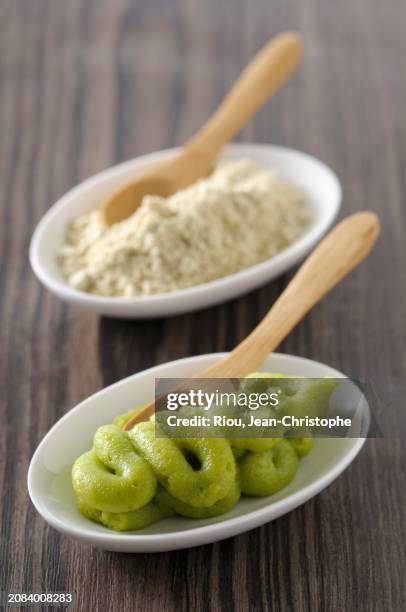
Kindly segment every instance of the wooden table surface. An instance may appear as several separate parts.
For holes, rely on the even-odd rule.
[[[365,208],[378,212],[383,226],[379,244],[368,260],[313,310],[281,346],[281,351],[324,361],[352,375],[371,379],[380,374],[387,382],[404,376],[406,361],[405,326],[406,88],[406,3],[402,0],[204,0],[2,0],[0,7],[0,103],[1,391],[2,409],[0,442],[1,530],[0,588],[9,591],[71,591],[76,595],[76,610],[219,610],[400,611],[405,603],[405,501],[404,406],[390,406],[385,416],[393,431],[383,439],[369,440],[358,459],[333,485],[300,508],[266,526],[216,544],[165,554],[126,555],[94,550],[63,537],[44,523],[29,501],[26,486],[27,467],[36,445],[58,418],[86,396],[130,374],[162,362],[189,355],[230,349],[254,327],[287,283],[288,275],[230,303],[186,315],[150,321],[117,321],[70,309],[41,288],[28,266],[28,244],[36,223],[57,198],[84,178],[116,162],[182,142],[207,118],[247,61],[269,37],[286,28],[301,30],[307,49],[299,73],[243,130],[239,140],[267,142],[299,148],[322,159],[336,170],[344,189],[342,216]]]

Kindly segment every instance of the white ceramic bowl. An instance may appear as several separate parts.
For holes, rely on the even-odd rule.
[[[363,446],[365,438],[344,438],[316,439],[312,452],[302,460],[296,477],[286,488],[269,498],[242,498],[229,513],[215,518],[199,520],[174,517],[157,523],[140,531],[131,533],[115,533],[102,526],[87,520],[76,509],[75,498],[70,479],[71,466],[76,458],[91,447],[94,432],[100,425],[110,422],[116,416],[153,397],[155,377],[188,377],[220,358],[224,354],[209,354],[175,361],[155,367],[127,378],[100,391],[79,404],[56,423],[39,445],[32,459],[28,474],[28,486],[30,497],[37,510],[49,524],[62,533],[97,547],[122,552],[152,552],[186,548],[216,541],[241,533],[273,520],[299,506],[328,486],[352,461]],[[298,357],[274,353],[266,359],[263,369],[271,371],[317,378],[328,375],[342,378],[343,374],[323,364]]]
[[[330,169],[318,160],[303,153],[285,148],[255,144],[234,144],[226,148],[222,158],[227,159],[249,158],[263,167],[275,168],[288,180],[302,188],[313,218],[311,223],[302,236],[282,252],[266,261],[239,272],[214,281],[178,291],[145,297],[130,298],[97,296],[76,290],[68,285],[58,269],[56,255],[63,242],[67,224],[71,219],[99,206],[106,197],[120,186],[155,163],[173,154],[174,150],[167,150],[143,156],[108,169],[88,179],[67,193],[46,213],[35,230],[30,247],[30,261],[33,270],[41,282],[52,292],[63,300],[107,316],[127,318],[148,318],[171,315],[206,307],[235,297],[264,284],[287,270],[300,261],[322,237],[334,220],[341,202],[341,189],[338,179]]]

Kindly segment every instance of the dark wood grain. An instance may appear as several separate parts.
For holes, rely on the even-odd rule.
[[[39,440],[60,416],[87,395],[133,372],[177,357],[229,349],[253,328],[286,284],[287,276],[230,303],[187,315],[147,322],[114,321],[71,310],[42,290],[28,267],[27,250],[34,226],[53,201],[80,180],[114,162],[182,142],[206,118],[247,61],[268,37],[285,28],[301,30],[307,50],[300,71],[276,98],[242,131],[241,140],[271,142],[303,149],[325,160],[339,173],[344,189],[343,215],[366,207],[380,214],[383,235],[371,258],[316,308],[285,341],[280,350],[324,361],[354,376],[372,378],[378,374],[386,380],[405,377],[406,219],[406,128],[404,108],[406,97],[406,4],[401,0],[272,0],[3,0],[0,5],[0,211],[1,287],[0,293],[1,399],[2,406],[0,443],[1,537],[0,588],[12,591],[73,591],[77,597],[77,610],[191,610],[400,611],[405,605],[405,423],[403,403],[390,407],[384,417],[392,433],[384,439],[368,441],[361,455],[339,480],[304,506],[270,524],[224,542],[169,554],[123,555],[95,550],[67,539],[46,526],[30,504],[25,483],[29,460]]]

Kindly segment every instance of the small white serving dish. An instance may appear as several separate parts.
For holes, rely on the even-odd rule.
[[[328,486],[353,460],[364,444],[366,438],[316,438],[312,452],[300,462],[300,467],[294,479],[287,487],[269,498],[253,498],[243,497],[231,511],[224,515],[209,519],[195,520],[177,517],[164,520],[137,532],[116,533],[83,517],[77,510],[70,478],[71,466],[76,458],[91,447],[94,432],[100,425],[110,422],[115,416],[128,410],[138,403],[146,402],[153,397],[155,377],[181,378],[191,376],[226,354],[210,354],[182,359],[158,366],[129,377],[100,391],[82,402],[58,421],[47,434],[39,445],[31,461],[28,474],[28,488],[31,499],[37,510],[50,525],[65,535],[103,549],[125,552],[153,552],[187,548],[224,539],[257,527],[275,519],[299,506]],[[327,376],[342,378],[343,374],[324,364],[298,357],[275,353],[268,356],[262,369],[270,371],[315,378]],[[366,404],[363,410],[370,411]]]
[[[173,154],[175,150],[166,150],[146,155],[110,168],[86,180],[71,190],[56,202],[40,221],[33,235],[30,247],[30,260],[32,268],[42,284],[61,299],[72,304],[92,310],[102,315],[124,318],[149,318],[173,315],[202,308],[228,300],[262,285],[286,271],[303,259],[325,233],[334,220],[341,202],[341,186],[335,174],[320,161],[306,154],[291,149],[261,144],[232,144],[225,149],[222,159],[232,159],[249,158],[261,166],[277,169],[283,177],[300,187],[304,191],[306,202],[312,213],[312,222],[300,238],[282,252],[264,262],[223,278],[182,290],[145,297],[128,298],[98,296],[79,291],[69,286],[62,276],[57,264],[57,252],[63,243],[67,224],[71,219],[98,207],[107,196],[136,175],[157,162]]]

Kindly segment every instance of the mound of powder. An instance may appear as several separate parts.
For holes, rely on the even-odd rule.
[[[137,296],[168,292],[196,285],[231,274],[260,262],[278,253],[295,240],[309,223],[310,218],[300,190],[280,178],[276,172],[259,168],[248,160],[221,163],[210,176],[168,198],[148,195],[134,214],[127,219],[108,228],[103,228],[98,211],[93,211],[72,221],[68,228],[65,245],[60,249],[58,259],[63,275],[72,286],[83,291],[106,296]]]

